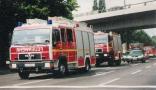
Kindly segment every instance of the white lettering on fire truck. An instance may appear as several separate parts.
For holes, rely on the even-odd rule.
[[[17,52],[39,52],[43,51],[43,47],[26,47],[22,48],[17,48]]]

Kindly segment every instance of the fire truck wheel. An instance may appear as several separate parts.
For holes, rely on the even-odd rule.
[[[95,66],[98,67],[100,66],[100,63],[98,62],[96,62]]]
[[[91,70],[91,66],[89,60],[86,60],[85,65],[84,71],[87,72]]]
[[[110,66],[113,66],[114,64],[114,60],[112,59],[111,58],[108,62],[109,67]]]
[[[115,63],[115,65],[119,66],[120,64],[121,66],[121,60],[116,60]]]
[[[20,70],[18,73],[21,79],[29,79],[29,74],[31,73],[26,72],[22,71],[24,72],[20,72]]]

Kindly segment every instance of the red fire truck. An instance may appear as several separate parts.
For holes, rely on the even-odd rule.
[[[94,34],[95,43],[96,59],[96,66],[98,66],[102,63],[104,62],[108,62],[108,65],[112,66],[112,65],[116,64],[114,65],[119,65],[121,64],[122,50],[122,46],[121,39],[120,35],[110,32],[111,33],[98,32]]]
[[[156,56],[156,48],[153,46],[144,46],[144,51],[145,55],[151,57]]]
[[[24,24],[15,28],[13,34],[12,40],[12,44],[10,48],[10,66],[11,70],[18,72],[19,75],[21,79],[28,79],[30,73],[45,73],[52,72],[60,76],[64,76],[68,71],[72,69],[75,70],[79,69],[81,70],[88,71],[90,70],[92,66],[94,66],[96,62],[94,46],[94,34],[91,27],[86,27],[88,26],[84,23],[76,22],[60,17],[49,17],[47,22],[43,20],[37,19],[28,19],[26,24]]]

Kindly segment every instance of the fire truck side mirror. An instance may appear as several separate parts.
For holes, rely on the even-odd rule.
[[[108,40],[111,41],[113,40],[113,37],[109,35],[108,36]]]
[[[55,40],[53,43],[53,47],[56,47],[57,42]]]

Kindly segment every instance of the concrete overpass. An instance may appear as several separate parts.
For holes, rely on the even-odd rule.
[[[75,17],[74,20],[79,21],[85,22],[89,24],[89,25],[93,25],[94,32],[95,31],[99,31],[116,30],[127,30],[138,29],[138,28],[142,29],[148,28],[152,28],[156,27],[156,2],[151,2],[149,3],[142,3],[137,5],[131,6],[132,5],[127,5],[126,9],[125,9],[114,11],[102,13],[93,14],[81,16]]]

